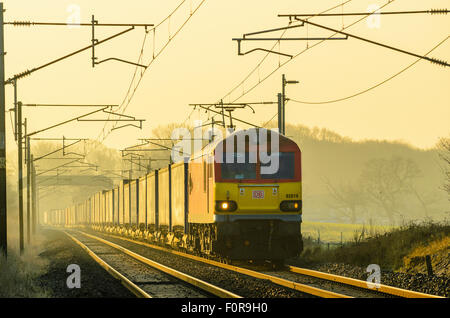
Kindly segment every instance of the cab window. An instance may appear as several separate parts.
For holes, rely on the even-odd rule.
[[[295,179],[295,152],[280,152],[272,154],[272,156],[278,156],[278,171],[273,174],[261,174],[261,179]],[[270,162],[266,164],[261,163],[261,166],[269,167],[271,163]]]
[[[256,163],[249,163],[249,153],[233,153],[232,156],[233,160],[227,160],[225,152],[223,162],[221,165],[221,178],[225,180],[252,180],[256,179]]]

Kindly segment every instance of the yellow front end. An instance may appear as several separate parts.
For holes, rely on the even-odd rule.
[[[257,183],[233,183],[221,182],[214,184],[214,201],[234,201],[237,205],[237,209],[232,212],[215,210],[215,214],[270,214],[274,213],[281,214],[301,214],[301,204],[300,202],[299,211],[289,212],[280,210],[280,204],[284,201],[302,201],[301,182],[290,182],[267,184]]]
[[[215,201],[214,217],[217,233],[213,251],[232,259],[275,260],[282,260],[292,257],[297,257],[302,250],[301,223],[302,204],[301,197],[301,182],[265,183],[225,183],[219,182],[214,185]]]

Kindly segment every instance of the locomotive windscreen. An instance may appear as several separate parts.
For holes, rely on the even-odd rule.
[[[262,179],[295,179],[295,153],[291,152],[282,152],[280,153],[273,153],[272,156],[278,156],[278,167],[279,165],[278,171],[273,174],[261,174]],[[271,162],[265,164],[261,163],[261,166],[270,166]]]
[[[233,153],[231,156],[224,153],[224,157],[223,162],[221,165],[221,178],[225,180],[241,180],[239,179],[251,180],[256,179],[256,163],[251,163],[249,159],[249,153],[247,152],[245,153]]]

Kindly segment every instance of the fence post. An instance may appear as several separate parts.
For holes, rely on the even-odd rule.
[[[426,263],[427,268],[428,276],[432,276],[433,275],[433,271],[431,262],[431,258],[430,255],[426,255],[425,257]]]

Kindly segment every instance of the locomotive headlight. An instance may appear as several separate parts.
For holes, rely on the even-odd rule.
[[[280,205],[280,210],[288,212],[288,211],[293,212],[300,211],[301,209],[301,205],[302,201],[298,200],[290,200],[286,201],[282,201]]]
[[[215,204],[216,211],[221,212],[232,212],[236,210],[237,208],[237,203],[234,201],[226,200],[223,201],[216,201],[216,206]]]

